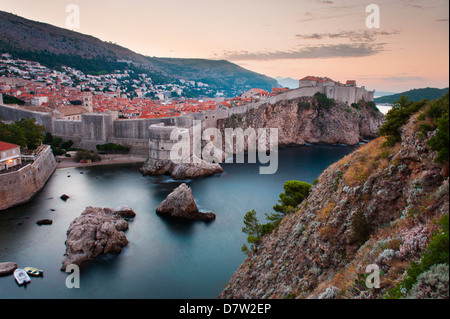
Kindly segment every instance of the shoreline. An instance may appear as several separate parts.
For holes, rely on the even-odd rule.
[[[108,154],[106,155],[101,155],[101,161],[97,162],[89,163],[79,163],[74,161],[73,158],[59,157],[59,155],[56,159],[57,161],[57,165],[56,169],[70,168],[79,167],[84,167],[108,165],[120,164],[124,164],[143,163],[146,161],[147,157],[138,155],[134,155],[126,154],[128,155],[118,154]]]

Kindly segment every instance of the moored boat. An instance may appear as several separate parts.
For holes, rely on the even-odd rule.
[[[40,277],[38,276],[43,276],[43,270],[38,269],[33,267],[25,267],[24,269],[27,274],[31,276]]]
[[[19,269],[21,268],[14,270],[14,276],[19,286],[31,282],[31,280],[30,278],[24,269]]]

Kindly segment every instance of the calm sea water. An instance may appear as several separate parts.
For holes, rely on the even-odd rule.
[[[192,189],[197,204],[201,211],[213,211],[217,219],[209,223],[201,222],[177,222],[164,219],[154,213],[156,208],[181,181],[175,181],[168,177],[143,177],[138,171],[139,165],[100,166],[87,168],[58,169],[43,190],[28,204],[0,213],[0,262],[13,261],[20,267],[33,266],[44,270],[44,278],[34,278],[27,287],[19,287],[12,276],[0,277],[0,298],[153,298],[216,298],[245,257],[240,249],[247,237],[241,232],[243,217],[247,211],[255,209],[261,222],[265,220],[264,213],[269,212],[278,199],[285,181],[296,179],[311,183],[328,166],[352,151],[355,147],[317,145],[317,146],[284,148],[279,151],[279,167],[277,173],[272,175],[259,175],[259,164],[223,164],[224,174],[185,181]],[[65,284],[68,274],[60,270],[65,248],[66,232],[71,221],[80,215],[87,206],[109,207],[113,208],[123,203],[134,209],[137,214],[126,233],[129,242],[120,255],[99,258],[93,263],[81,268],[79,289],[68,289]],[[52,219],[54,224],[47,226],[37,226],[36,221],[44,218]],[[58,198],[64,193],[71,197],[65,202]]]

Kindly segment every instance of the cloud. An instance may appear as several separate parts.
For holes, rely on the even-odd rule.
[[[262,61],[286,59],[311,59],[360,57],[371,56],[383,51],[383,44],[381,43],[376,44],[360,43],[353,43],[351,44],[336,44],[312,46],[307,46],[300,49],[285,51],[259,52],[237,51],[225,51],[222,58],[232,61],[240,61],[257,60]]]
[[[401,33],[398,31],[390,31],[365,30],[360,31],[344,31],[332,33],[324,33],[302,34],[297,34],[296,38],[303,40],[312,40],[333,39],[346,39],[352,42],[374,42],[378,36],[388,36]]]
[[[437,19],[434,21],[441,22],[447,22],[450,20],[448,18],[444,18],[442,19]]]

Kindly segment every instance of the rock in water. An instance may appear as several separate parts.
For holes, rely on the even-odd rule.
[[[183,183],[167,196],[167,198],[157,207],[156,212],[161,215],[166,216],[177,218],[187,219],[192,220],[198,220],[209,221],[215,219],[215,214],[210,212],[206,213],[200,212],[195,202],[190,188],[184,183]]]
[[[203,176],[208,176],[213,175],[217,173],[222,173],[223,171],[222,167],[216,163],[209,163],[201,159],[197,159],[193,154],[190,159],[190,163],[180,163],[175,165],[171,173],[171,177],[176,180],[180,180],[200,177]]]
[[[16,268],[17,270],[17,264],[13,262],[2,262],[4,263],[0,263],[0,276],[8,275],[13,273]]]
[[[121,216],[127,218],[135,217],[136,214],[135,213],[131,208],[127,206],[122,204],[123,205],[120,205],[114,209],[114,212],[119,214]]]
[[[202,159],[198,159],[191,155],[190,162],[186,163],[176,163],[169,160],[161,160],[153,159],[149,158],[140,169],[140,172],[144,175],[162,175],[166,174],[170,175],[173,179],[178,180],[193,178],[196,178],[202,176],[208,176],[223,172],[222,168],[219,164],[215,163],[208,163]]]
[[[39,220],[35,223],[40,226],[43,225],[50,225],[52,224],[52,220],[48,219],[42,219],[44,220]]]
[[[128,223],[124,220],[120,214],[108,208],[91,207],[87,207],[81,216],[72,221],[67,231],[66,250],[65,258],[62,264],[62,271],[70,264],[75,264],[79,266],[88,262],[92,262],[98,256],[102,254],[119,254],[123,248],[129,243],[123,231],[128,230]]]

